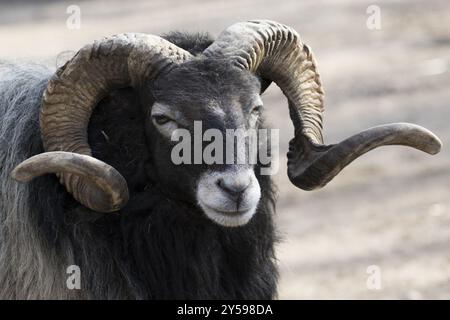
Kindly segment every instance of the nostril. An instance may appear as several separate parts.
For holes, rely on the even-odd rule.
[[[225,182],[222,178],[221,178],[217,180],[217,185],[224,191],[228,193],[234,193],[234,191],[227,186]]]
[[[238,195],[245,191],[249,186],[250,184],[250,179],[245,181],[241,180],[226,181],[228,180],[221,178],[217,180],[217,185],[223,190],[228,193],[232,195]]]

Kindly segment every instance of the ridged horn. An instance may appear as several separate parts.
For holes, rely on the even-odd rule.
[[[128,189],[124,178],[110,166],[92,157],[91,149],[88,143],[87,130],[90,117],[97,103],[112,90],[130,86],[139,89],[158,75],[162,71],[191,58],[191,54],[158,36],[128,33],[108,37],[82,48],[71,60],[58,70],[50,80],[44,93],[40,116],[40,127],[44,148],[47,153],[27,160],[18,166],[13,175],[20,180],[24,177],[31,178],[46,173],[56,173],[64,186],[79,202],[91,209],[101,212],[117,211],[125,205],[128,200]],[[46,160],[49,166],[44,169]],[[68,152],[59,153],[54,151]]]
[[[355,135],[336,145],[327,146],[323,144],[322,121],[324,108],[323,103],[323,91],[314,56],[310,48],[301,42],[300,37],[292,28],[276,22],[265,20],[255,20],[232,25],[220,34],[217,40],[204,51],[204,55],[211,58],[226,58],[232,60],[237,67],[253,72],[263,79],[274,81],[288,98],[290,115],[295,128],[295,136],[290,143],[290,151],[288,155],[288,174],[292,183],[301,189],[310,190],[324,186],[347,165],[355,159],[366,152],[383,145],[406,145],[433,154],[439,152],[441,145],[440,140],[432,133],[426,129],[413,124],[393,124],[372,128]]]
[[[83,200],[85,205],[93,210],[103,212],[105,207],[118,210],[120,207],[114,208],[112,204],[121,204],[123,200],[128,198],[128,190],[126,181],[119,172],[109,165],[90,156],[69,152],[55,151],[39,154],[27,159],[17,166],[12,172],[12,177],[16,180],[22,182],[27,182],[39,176],[50,173],[69,174],[82,178],[90,182],[84,185],[87,189],[83,191]]]

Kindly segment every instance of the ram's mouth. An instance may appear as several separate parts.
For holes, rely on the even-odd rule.
[[[199,201],[199,205],[203,210],[206,216],[216,223],[223,226],[228,227],[235,227],[242,226],[248,223],[254,214],[257,208],[248,208],[239,210],[231,211],[224,210],[217,208],[212,207],[208,205],[201,201]]]
[[[209,210],[212,210],[220,214],[233,216],[237,216],[242,214],[246,214],[245,213],[250,210],[249,209],[243,210],[237,210],[231,211],[223,210],[215,208],[205,205]]]

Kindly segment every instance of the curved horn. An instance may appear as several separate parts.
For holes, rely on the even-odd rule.
[[[128,199],[128,190],[126,181],[118,171],[109,165],[90,156],[69,152],[46,152],[27,159],[20,164],[13,170],[11,174],[14,179],[21,182],[27,182],[39,176],[50,173],[69,174],[75,177],[85,179],[90,182],[86,186],[87,189],[83,192],[83,200],[86,206],[97,211],[102,211],[107,207],[112,209],[119,210],[123,201]]]
[[[429,131],[418,126],[407,124],[397,124],[373,128],[362,132],[334,146],[327,146],[323,144],[322,124],[323,106],[323,90],[313,54],[310,48],[301,42],[300,38],[296,31],[289,27],[276,22],[264,20],[256,20],[232,25],[219,35],[218,39],[204,51],[204,55],[211,58],[224,58],[231,59],[237,67],[251,71],[259,75],[264,79],[272,80],[279,86],[288,99],[289,103],[290,116],[295,128],[295,136],[290,145],[290,151],[288,155],[288,174],[292,183],[300,188],[308,190],[324,186],[328,182],[347,165],[362,154],[379,146],[394,144],[406,145],[433,154],[439,152],[441,143],[437,137]]]
[[[412,147],[432,155],[438,153],[441,148],[441,143],[438,137],[428,130],[418,125],[407,123],[395,123],[385,125],[377,126],[358,133],[335,145],[321,146],[315,146],[299,135],[290,141],[288,156],[288,174],[289,178],[293,184],[305,190],[311,190],[325,186],[331,180],[346,166],[354,160],[365,153],[380,146],[391,145],[402,145]]]
[[[323,142],[322,130],[323,92],[319,75],[316,69],[316,63],[310,49],[300,42],[300,37],[293,29],[275,22],[262,20],[234,24],[221,33],[215,42],[204,51],[205,56],[213,58],[228,58],[235,62],[236,66],[258,74],[263,78],[272,80],[278,85],[291,102],[290,109],[296,129],[300,130],[305,137],[312,142],[320,144]]]
[[[58,153],[52,153],[34,159],[40,163],[37,167],[34,162],[23,164],[22,170],[16,171],[16,176],[26,168],[27,171],[37,169],[36,174],[28,174],[32,177],[41,173],[56,172],[65,188],[82,204],[96,211],[105,212],[116,211],[125,205],[128,199],[128,190],[123,177],[109,166],[94,159],[90,162],[73,154],[79,154],[91,157],[91,151],[87,139],[87,127],[92,112],[98,102],[112,90],[129,86],[139,88],[158,75],[161,71],[190,58],[190,53],[157,36],[142,34],[119,34],[93,43],[84,47],[65,65],[58,70],[50,80],[44,93],[40,116],[40,126],[44,148],[47,152],[56,151],[72,152],[70,159]],[[45,164],[42,159],[51,159],[48,170],[42,169]],[[91,164],[95,162],[96,166],[87,166],[84,170],[82,164]],[[109,176],[100,183],[98,177]],[[75,162],[77,170],[72,169]],[[95,169],[100,171],[95,173]]]

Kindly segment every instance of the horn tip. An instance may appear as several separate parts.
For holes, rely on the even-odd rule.
[[[443,144],[439,137],[429,130],[424,128],[419,128],[424,132],[427,137],[428,135],[428,143],[423,151],[431,155],[434,155],[440,152],[442,148]]]
[[[428,153],[432,155],[438,154],[441,150],[443,145],[442,141],[436,136],[433,134],[431,142],[429,148]]]
[[[18,165],[12,170],[10,174],[11,178],[19,182],[27,182],[31,180],[32,178],[27,172],[22,165],[22,163]]]
[[[417,142],[417,146],[413,146],[420,150],[431,155],[435,155],[435,154],[439,153],[443,145],[443,144],[439,137],[429,130],[428,129],[416,124],[406,123],[398,123],[399,127],[408,130],[413,138],[413,141]]]

